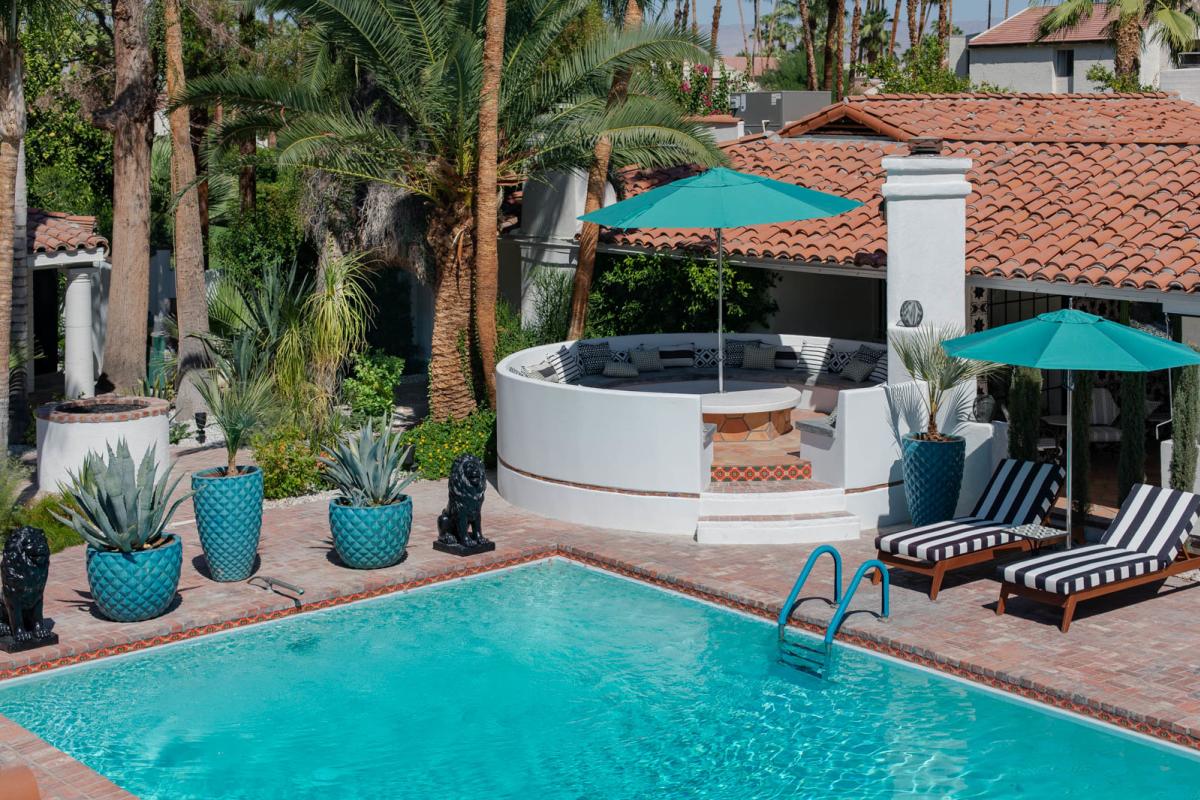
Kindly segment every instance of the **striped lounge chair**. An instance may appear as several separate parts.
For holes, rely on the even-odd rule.
[[[1003,552],[1024,552],[1033,548],[1033,541],[1008,534],[1006,529],[1044,520],[1064,482],[1063,470],[1057,464],[1006,459],[1000,462],[970,516],[878,536],[876,540],[877,558],[890,566],[932,577],[929,599],[936,600],[946,571],[990,561]]]
[[[1060,630],[1067,633],[1078,602],[1143,584],[1159,581],[1180,572],[1200,568],[1200,557],[1189,554],[1183,546],[1200,513],[1200,497],[1192,493],[1140,484],[1133,488],[1098,544],[1043,555],[1004,566],[1000,571],[1002,582],[996,613],[1003,615],[1008,595],[1018,595],[1063,608]]]

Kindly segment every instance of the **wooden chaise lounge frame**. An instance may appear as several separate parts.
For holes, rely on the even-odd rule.
[[[1181,547],[1180,552],[1170,564],[1160,570],[1068,594],[1060,594],[1002,580],[996,611],[996,615],[1004,615],[1006,608],[1006,600],[1011,595],[1021,596],[1045,604],[1061,607],[1063,611],[1059,627],[1062,633],[1068,633],[1078,602],[1099,597],[1139,586],[1164,580],[1168,577],[1192,570],[1200,569],[1200,556],[1189,553],[1185,547]]]
[[[947,572],[995,560],[1000,554],[1032,552],[1035,544],[1033,540],[1023,538],[974,552],[930,562],[884,552],[879,549],[876,558],[887,565],[918,574],[928,576],[932,579],[929,594],[930,600],[936,600]],[[877,570],[872,575],[871,581],[876,585],[881,581]],[[1040,520],[1044,524],[1049,517],[1049,513]]]

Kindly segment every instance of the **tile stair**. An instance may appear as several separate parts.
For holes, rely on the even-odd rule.
[[[784,544],[811,543],[857,539],[861,530],[860,519],[846,511],[844,489],[810,480],[793,481],[754,481],[740,484],[714,483],[707,492],[701,494],[696,540],[701,543],[746,544]]]

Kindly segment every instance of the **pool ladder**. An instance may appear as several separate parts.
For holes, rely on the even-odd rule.
[[[810,554],[780,611],[777,622],[778,643],[781,661],[821,677],[827,674],[830,665],[833,640],[843,621],[856,590],[862,580],[872,568],[877,570],[882,582],[880,619],[887,620],[890,610],[889,591],[890,585],[888,572],[884,564],[877,559],[869,559],[859,566],[845,591],[842,590],[842,560],[840,552],[831,545],[821,545]],[[800,601],[799,594],[818,560],[826,552],[832,557],[834,569],[834,588],[833,599],[824,601],[837,608],[825,631],[822,648],[817,648],[787,637],[786,633],[788,621]]]

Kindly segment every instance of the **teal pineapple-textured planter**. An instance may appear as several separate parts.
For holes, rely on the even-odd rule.
[[[98,550],[89,545],[86,551],[86,569],[91,593],[100,613],[106,618],[119,622],[134,622],[154,618],[164,613],[175,599],[181,572],[182,548],[180,538],[171,534],[158,548],[128,553]]]
[[[225,477],[223,468],[208,469],[193,474],[191,483],[195,494],[193,499],[199,535],[211,577],[215,580],[225,582],[245,580],[251,575],[257,553],[261,529],[263,494],[263,476],[259,467],[242,467],[236,476]]]
[[[913,526],[921,526],[947,520],[953,517],[958,501],[964,469],[965,441],[962,437],[950,437],[945,441],[928,441],[914,438],[911,433],[903,437],[902,450],[905,493]]]
[[[348,505],[343,497],[332,500],[329,506],[329,521],[335,549],[338,555],[347,566],[358,569],[378,569],[394,565],[404,560],[411,529],[412,513],[412,499],[406,496],[400,501],[391,505],[359,507]]]

